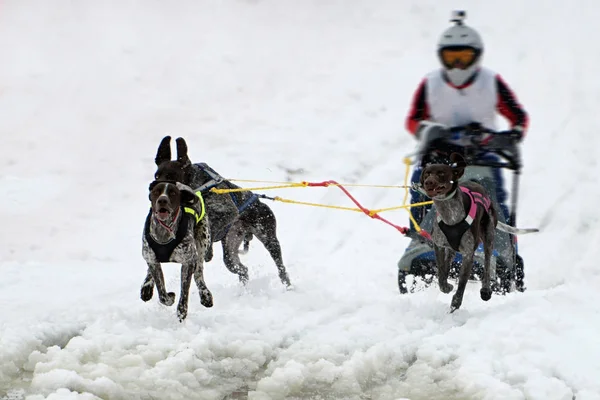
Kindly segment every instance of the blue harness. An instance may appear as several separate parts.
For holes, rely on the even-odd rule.
[[[207,182],[195,190],[196,191],[205,192],[222,183],[225,183],[226,186],[231,189],[238,189],[239,187],[227,181],[215,171],[205,163],[197,163],[193,165],[195,166],[212,178]],[[238,212],[241,213],[247,208],[255,202],[260,197],[258,194],[252,193],[252,196],[242,203],[241,204],[241,200],[235,192],[229,192],[232,200],[238,209]]]

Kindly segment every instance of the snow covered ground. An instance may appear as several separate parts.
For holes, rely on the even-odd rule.
[[[597,27],[600,5],[592,0],[529,2],[511,0],[502,2],[417,0],[374,0],[118,1],[6,0],[0,6],[0,186],[3,206],[0,210],[0,399],[357,399],[525,399],[600,400],[600,308],[598,174],[600,83],[598,75]],[[481,32],[487,47],[485,64],[501,72],[531,114],[532,125],[524,146],[525,169],[522,178],[519,226],[543,228],[540,234],[520,237],[521,252],[525,260],[528,292],[480,301],[475,285],[466,293],[462,309],[449,315],[450,295],[440,294],[436,287],[407,296],[398,295],[395,264],[409,241],[389,226],[358,213],[272,202],[293,291],[285,291],[265,250],[255,240],[245,260],[252,279],[245,289],[223,265],[219,246],[204,275],[216,302],[211,310],[202,307],[193,286],[188,319],[180,325],[174,309],[138,299],[146,267],[141,255],[141,235],[156,149],[164,134],[186,137],[193,161],[205,161],[229,178],[281,181],[322,180],[367,184],[400,185],[404,176],[403,157],[414,149],[414,141],[402,128],[413,91],[424,73],[437,66],[434,47],[452,9],[458,6],[468,9],[468,21]],[[336,188],[293,188],[262,193],[298,200],[352,206]],[[350,188],[353,194],[370,209],[402,204],[402,189]],[[178,291],[178,265],[165,266],[168,289]],[[404,210],[383,215],[400,225],[408,224]]]

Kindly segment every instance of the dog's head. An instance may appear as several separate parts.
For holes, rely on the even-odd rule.
[[[162,140],[159,146],[155,160],[157,167],[157,169],[154,176],[156,181],[173,181],[187,183],[189,173],[192,168],[192,164],[187,153],[187,144],[183,138],[176,138],[177,156],[177,160],[171,160],[170,136],[166,136]]]
[[[452,153],[446,163],[439,162],[425,165],[421,175],[420,182],[428,197],[434,199],[439,198],[443,198],[456,189],[458,185],[458,180],[462,176],[467,165],[463,157],[457,153]]]
[[[198,198],[192,190],[184,185],[175,182],[155,181],[149,185],[149,199],[151,203],[152,211],[158,220],[165,222],[169,222],[175,218],[180,207],[183,206],[193,205],[198,202]]]

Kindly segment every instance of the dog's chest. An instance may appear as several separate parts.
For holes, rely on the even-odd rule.
[[[461,252],[466,249],[471,248],[474,241],[474,237],[470,228],[470,224],[466,221],[467,213],[467,208],[461,193],[457,193],[457,196],[451,200],[441,202],[437,201],[435,203],[437,212],[436,221],[433,225],[432,239],[437,246],[448,248]]]
[[[474,239],[473,235],[470,229],[468,229],[463,234],[462,232],[458,233],[460,235],[460,239],[456,242],[452,239],[449,240],[448,236],[442,230],[437,223],[434,223],[432,235],[432,240],[436,246],[452,249],[459,252],[470,251],[472,250]],[[455,247],[458,241],[458,249]]]
[[[194,230],[194,226],[188,215],[184,214],[175,235],[171,240],[164,242],[160,242],[153,236],[151,226],[151,213],[149,213],[145,225],[143,239],[143,255],[146,260],[157,262],[169,262],[186,263],[196,256],[197,252],[193,234]]]
[[[144,236],[142,254],[143,252],[143,258],[152,263],[170,262],[179,263],[187,263],[195,257],[197,253],[194,241],[186,236],[183,241],[176,246],[169,254],[157,254],[156,249],[151,246]]]

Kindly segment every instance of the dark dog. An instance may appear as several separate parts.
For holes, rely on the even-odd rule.
[[[211,242],[221,241],[225,266],[232,272],[238,275],[241,282],[245,284],[248,280],[248,268],[240,261],[239,254],[242,243],[247,251],[249,240],[255,235],[269,252],[278,269],[279,277],[283,284],[290,287],[290,281],[283,262],[281,248],[276,232],[276,218],[269,206],[260,201],[259,196],[249,191],[232,192],[231,194],[216,194],[209,190],[213,188],[226,189],[239,189],[239,187],[226,180],[204,163],[192,164],[187,153],[187,144],[183,138],[177,138],[177,160],[171,161],[170,136],[166,136],[160,143],[155,160],[157,168],[155,175],[156,180],[173,180],[181,182],[202,193],[204,197],[211,226]],[[206,261],[212,259],[212,248],[207,252]]]
[[[432,199],[436,209],[438,224],[434,223],[432,236],[438,272],[439,289],[446,294],[453,290],[453,285],[448,282],[448,275],[451,263],[458,251],[462,254],[462,263],[459,275],[458,286],[451,303],[451,312],[460,308],[467,282],[470,276],[475,252],[480,243],[483,243],[484,253],[484,268],[480,296],[485,302],[492,296],[490,263],[494,244],[495,228],[512,234],[533,232],[537,229],[518,229],[497,221],[497,212],[483,186],[471,181],[458,183],[467,165],[459,153],[452,153],[447,164],[439,163],[426,165],[422,172],[419,187],[416,188]]]
[[[209,219],[204,217],[204,211],[197,195],[188,187],[180,183],[155,182],[149,186],[149,198],[151,202],[151,209],[147,217],[144,230],[142,254],[148,265],[148,271],[141,288],[141,299],[146,302],[152,298],[154,285],[156,285],[160,302],[165,305],[170,306],[174,303],[175,293],[166,291],[161,262],[172,262],[181,263],[181,290],[177,313],[181,322],[186,318],[188,309],[188,298],[192,275],[199,290],[201,304],[207,307],[212,307],[213,301],[212,296],[204,281],[203,272],[203,263],[206,250],[209,245]]]

